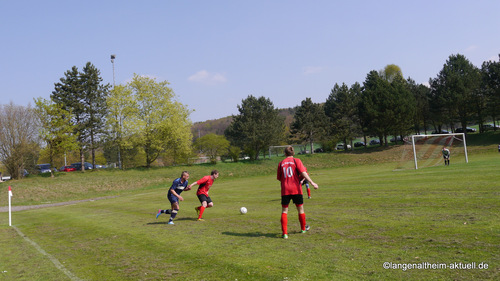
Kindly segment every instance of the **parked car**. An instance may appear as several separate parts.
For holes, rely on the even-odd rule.
[[[338,144],[336,148],[336,150],[344,150],[345,148],[344,149],[344,144]],[[347,149],[351,149],[351,147],[348,143],[347,148]]]
[[[484,131],[493,130],[494,130],[495,127],[497,130],[500,129],[500,125],[496,125],[496,126],[493,124],[484,124],[483,127]]]
[[[59,171],[64,172],[69,172],[76,171],[76,168],[74,166],[68,165],[66,166],[62,166],[59,170]]]
[[[395,137],[394,137],[390,139],[390,143],[391,142],[401,141],[401,137],[399,136]]]
[[[474,128],[466,127],[466,131],[467,133],[471,133],[476,132],[476,129]],[[456,130],[455,128],[455,133],[462,133],[464,132],[463,128],[457,128]]]
[[[298,153],[300,154],[310,154],[310,151],[308,150],[303,150]]]
[[[354,143],[354,147],[360,147],[365,146],[365,143],[361,141],[360,142],[356,142]]]
[[[321,148],[318,148],[314,150],[314,153],[321,153],[325,151]]]
[[[72,163],[71,166],[76,167],[74,168],[78,171],[80,171],[82,166],[80,162],[76,162],[78,163]],[[91,163],[85,162],[84,163],[84,169],[87,170],[93,169],[93,167]]]
[[[380,141],[378,139],[374,139],[370,141],[369,144],[372,145],[380,145]]]
[[[449,134],[449,131],[445,130],[441,130],[441,132],[435,131],[432,132],[432,134]]]
[[[50,164],[40,164],[36,165],[36,167],[39,173],[50,173],[51,171],[51,169]]]

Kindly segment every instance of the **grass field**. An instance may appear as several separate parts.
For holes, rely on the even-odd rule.
[[[208,173],[213,167],[208,165],[160,169],[63,174],[53,179],[40,177],[0,184],[0,206],[6,206],[7,183],[13,186],[15,206],[73,200],[112,195],[118,197],[63,206],[23,211],[13,213],[13,227],[9,227],[7,213],[0,213],[0,280],[308,280],[500,280],[500,155],[492,144],[470,147],[469,162],[414,170],[394,171],[400,152],[395,149],[348,154],[338,153],[302,157],[313,178],[320,186],[304,204],[311,231],[300,234],[296,209],[289,212],[289,240],[281,240],[279,183],[275,178],[276,160],[267,160],[256,163],[223,163],[215,165],[222,175],[209,192],[216,206],[205,211],[204,222],[196,221],[195,206],[199,205],[193,190],[183,193],[185,199],[174,225],[167,225],[168,215],[154,216],[159,208],[167,208],[166,187],[184,168],[191,172],[190,183]],[[386,262],[392,267],[404,264],[419,266],[438,264],[440,269],[383,269]],[[463,267],[476,265],[474,269],[457,269],[449,268],[461,263]],[[247,207],[248,215],[238,214],[241,206]]]

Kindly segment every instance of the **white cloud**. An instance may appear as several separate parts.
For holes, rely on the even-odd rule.
[[[315,74],[322,72],[324,69],[324,67],[316,66],[306,66],[308,67],[304,67],[303,72],[304,75],[308,75]]]
[[[205,70],[201,70],[194,74],[189,77],[188,80],[192,82],[200,83],[204,84],[211,85],[219,84],[227,82],[227,79],[224,74],[218,73],[211,73]]]
[[[472,52],[476,50],[477,48],[478,50],[478,46],[476,45],[472,45],[465,49],[466,52]]]
[[[497,55],[495,55],[486,60],[487,61],[494,62],[499,61],[499,56]]]

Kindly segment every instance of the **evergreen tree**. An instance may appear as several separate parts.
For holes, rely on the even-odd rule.
[[[284,119],[275,108],[270,99],[262,97],[256,98],[250,94],[246,99],[242,100],[242,104],[238,106],[239,115],[233,116],[233,121],[225,131],[226,138],[233,144],[239,147],[253,159],[258,159],[258,155],[270,146],[278,144],[284,139],[284,134],[285,130]]]
[[[325,112],[321,105],[312,102],[311,98],[307,98],[302,101],[300,106],[298,107],[294,116],[294,121],[291,126],[291,130],[292,134],[298,135],[299,139],[302,139],[308,142],[310,146],[310,153],[314,152],[313,142],[316,140],[320,140],[325,135],[326,121],[326,117]]]

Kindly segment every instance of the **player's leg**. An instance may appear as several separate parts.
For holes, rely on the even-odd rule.
[[[203,213],[205,209],[206,209],[208,205],[207,200],[207,196],[203,195],[205,194],[201,194],[199,195],[198,196],[199,200],[201,204],[201,206],[195,208],[198,214],[198,220],[202,220]]]
[[[164,209],[166,210],[160,209],[159,208],[157,215],[156,213],[156,218],[158,218],[161,214],[165,213],[166,214],[171,214],[171,210],[169,209]],[[173,204],[177,198],[178,197],[168,195],[167,197],[170,203]],[[175,197],[175,199],[173,198],[171,197]]]
[[[281,218],[280,223],[281,221],[282,237],[285,239],[289,238],[288,237],[287,225],[288,221],[287,216],[288,212],[288,208],[290,201],[291,198],[292,197],[284,195],[286,196],[282,196],[281,205],[282,203],[282,209]]]
[[[300,195],[294,195],[293,197],[293,201],[296,206],[298,212],[298,216],[301,228],[301,232],[303,233],[307,231],[309,228],[310,227],[306,225],[306,217],[303,205],[303,196],[299,194]]]
[[[168,224],[174,224],[173,221],[175,218],[179,210],[179,203],[177,202],[173,202],[171,206],[172,210],[171,212],[171,216],[169,220]]]
[[[310,187],[308,183],[306,183],[306,187],[308,196],[308,199],[311,199],[311,194]]]

